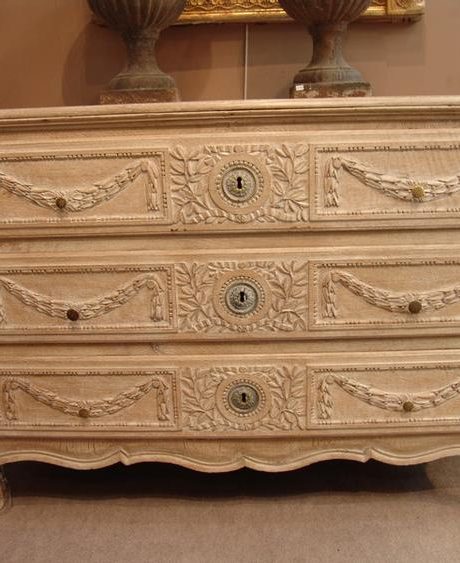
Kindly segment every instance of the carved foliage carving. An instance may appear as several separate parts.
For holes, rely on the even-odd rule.
[[[283,144],[278,146],[259,145],[243,146],[205,146],[190,151],[178,145],[171,153],[172,198],[174,209],[174,222],[187,224],[200,223],[210,224],[241,223],[306,222],[308,218],[307,183],[308,163],[308,146],[300,144],[296,145]],[[228,209],[219,208],[210,196],[210,175],[223,159],[234,155],[236,163],[246,155],[258,157],[263,166],[269,173],[271,180],[271,201],[264,202],[257,210],[246,213],[231,213]]]
[[[189,332],[197,332],[222,333],[223,329],[240,332],[257,331],[282,331],[289,332],[306,330],[307,292],[307,280],[306,263],[294,261],[290,262],[269,262],[255,261],[253,262],[216,262],[204,264],[195,263],[189,264],[182,263],[176,266],[176,279],[179,295],[179,325],[182,330]],[[220,314],[216,306],[216,294],[219,290],[219,280],[230,272],[234,272],[236,277],[239,271],[244,271],[247,280],[253,272],[255,281],[261,279],[269,286],[268,294],[264,297],[267,303],[266,313],[252,322],[238,322],[237,318],[232,322],[226,315]]]
[[[305,369],[298,367],[284,367],[280,368],[260,367],[233,367],[202,369],[187,369],[181,380],[183,423],[184,430],[199,431],[264,431],[284,431],[301,430],[305,428],[306,382]],[[220,397],[220,390],[227,379],[237,381],[240,379],[246,382],[253,380],[263,387],[267,396],[264,400],[269,401],[269,408],[262,411],[259,419],[248,421],[242,416],[240,420],[220,406],[224,398]]]

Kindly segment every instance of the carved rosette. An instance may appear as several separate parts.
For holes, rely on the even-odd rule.
[[[305,426],[306,406],[306,380],[305,369],[298,367],[287,368],[263,367],[248,367],[228,367],[204,369],[188,369],[181,379],[183,423],[184,431],[208,431],[212,432],[227,431],[282,431],[303,430]],[[252,388],[257,397],[254,408],[245,411],[232,404],[230,393],[239,387],[243,389]]]
[[[177,264],[176,269],[176,282],[178,289],[179,315],[179,328],[185,332],[204,332],[212,334],[228,332],[271,332],[275,331],[288,332],[305,331],[307,324],[307,264],[303,262],[232,262],[215,262],[204,264]],[[239,281],[251,284],[257,293],[257,307],[245,314],[238,314],[226,305],[225,293],[230,283]]]
[[[171,153],[172,199],[174,208],[173,219],[175,223],[192,224],[202,223],[209,224],[288,223],[299,222],[306,223],[308,219],[307,176],[309,167],[308,162],[309,149],[307,145],[282,144],[277,146],[261,145],[206,146],[190,150],[178,145]]]
[[[358,18],[369,6],[372,0],[323,0],[319,2],[315,0],[280,0],[281,6],[293,19],[307,27],[313,39],[313,54],[310,64],[296,75],[294,79],[294,84],[291,90],[291,97],[322,97],[365,96],[370,94],[370,84],[364,81],[360,73],[348,65],[343,57],[342,50],[343,37],[347,29],[348,24]]]
[[[179,17],[185,6],[186,0],[88,0],[89,5],[95,14],[106,22],[111,28],[120,33],[127,47],[128,61],[126,68],[112,80],[109,86],[109,91],[101,96],[101,103],[154,102],[175,101],[179,99],[178,91],[174,79],[161,71],[156,61],[155,46],[161,31],[175,22]]]

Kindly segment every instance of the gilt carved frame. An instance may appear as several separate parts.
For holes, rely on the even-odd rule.
[[[189,0],[179,23],[212,23],[235,22],[273,22],[286,21],[290,19],[276,0]],[[421,18],[425,11],[425,0],[375,0],[364,15],[363,19],[376,22],[414,21]]]

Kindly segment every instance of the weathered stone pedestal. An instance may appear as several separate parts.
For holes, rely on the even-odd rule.
[[[127,47],[128,61],[126,67],[110,83],[108,89],[101,94],[100,99],[101,104],[163,102],[179,101],[180,96],[174,79],[159,68],[156,59],[155,48],[160,32],[178,19],[185,5],[185,0],[131,0],[127,2],[120,0],[88,0],[90,7],[97,16],[102,19],[112,28],[120,33]]]
[[[358,0],[351,2],[347,0],[323,0],[319,2],[311,0],[280,0],[280,3],[287,13],[297,21],[307,26],[313,40],[313,54],[310,63],[295,76],[293,84],[290,90],[290,98],[353,97],[367,96],[371,94],[370,84],[364,80],[360,72],[349,65],[343,57],[343,39],[348,27],[348,23],[358,18],[369,6],[372,0]]]

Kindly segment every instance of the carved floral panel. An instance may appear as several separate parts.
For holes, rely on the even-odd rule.
[[[309,153],[307,144],[281,144],[279,145],[207,145],[195,148],[176,147],[171,153],[171,166],[173,217],[173,223],[188,225],[226,225],[301,224],[308,221],[308,187]],[[242,184],[238,194],[238,179]]]
[[[307,284],[308,274],[306,261],[283,261],[255,260],[246,262],[181,263],[176,266],[176,281],[178,289],[179,330],[185,333],[213,334],[244,333],[304,333],[307,327]],[[233,287],[238,283],[242,283],[243,295],[245,287],[253,288],[257,302],[252,311],[246,313],[234,310],[228,300]]]
[[[279,367],[268,366],[192,368],[187,369],[181,379],[183,425],[184,431],[207,432],[233,431],[274,432],[299,431],[305,429],[306,389],[306,378],[305,369],[299,366]],[[246,410],[233,407],[230,399],[232,390],[238,390],[239,386],[243,389],[254,389],[256,399],[251,409]]]

